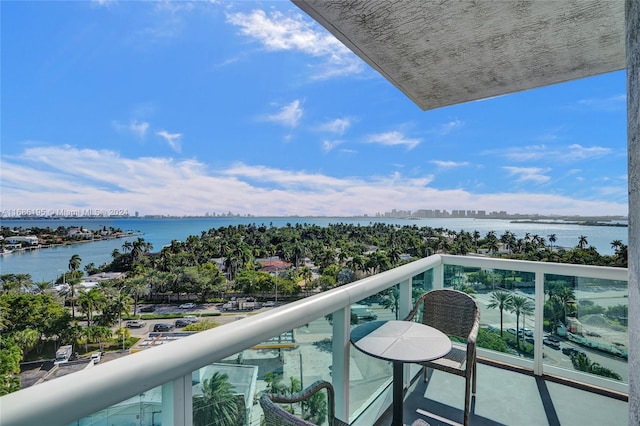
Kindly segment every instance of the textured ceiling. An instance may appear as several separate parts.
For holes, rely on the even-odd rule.
[[[406,0],[400,1],[312,0],[306,1],[292,0],[297,5],[397,87],[424,110],[505,94],[618,70],[625,68],[624,5],[623,0]]]

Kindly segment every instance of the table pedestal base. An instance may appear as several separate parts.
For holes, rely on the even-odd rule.
[[[393,362],[393,415],[392,426],[403,426],[403,388],[404,383],[403,362]]]

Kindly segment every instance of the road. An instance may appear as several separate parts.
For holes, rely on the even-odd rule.
[[[590,360],[614,371],[621,376],[623,381],[628,383],[628,365],[626,360],[584,347],[564,339],[560,343],[561,348],[559,351],[544,345],[544,363],[550,365],[557,366],[571,370],[575,370],[569,356],[562,353],[561,349],[567,347],[574,348],[583,351],[588,355]],[[500,325],[500,313],[498,309],[488,309],[487,307],[490,303],[490,293],[479,293],[475,296],[481,308],[481,322],[483,326],[491,325],[499,329]],[[505,331],[509,328],[516,328],[516,318],[514,314],[505,310],[503,313],[503,328]],[[534,330],[533,317],[529,318],[525,318],[525,327]],[[521,292],[517,292],[519,296],[528,297],[533,303],[534,299],[533,295]],[[520,328],[522,328],[522,316],[520,319]]]

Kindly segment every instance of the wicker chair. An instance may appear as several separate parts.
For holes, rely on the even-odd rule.
[[[290,413],[279,406],[275,403],[296,403],[308,399],[314,394],[322,389],[326,389],[328,396],[328,422],[329,426],[350,426],[335,417],[335,401],[334,390],[331,384],[327,381],[319,380],[314,383],[302,391],[291,395],[263,394],[260,399],[260,403],[263,410],[267,426],[294,426],[298,425],[311,426],[315,426],[315,424],[300,418]]]
[[[289,395],[263,394],[260,399],[260,404],[264,413],[266,426],[315,426],[315,424],[300,418],[290,413],[275,403],[295,403],[307,399],[323,388],[327,390],[328,398],[328,426],[350,426],[346,423],[336,418],[335,417],[335,401],[334,390],[331,384],[327,381],[319,380],[314,383],[301,392],[295,394]],[[429,424],[421,419],[412,422],[412,426],[429,426]]]
[[[430,368],[439,370],[465,377],[465,392],[464,425],[468,426],[469,422],[471,399],[476,392],[476,341],[479,327],[480,317],[479,309],[475,300],[467,294],[459,291],[448,289],[439,289],[427,292],[419,298],[414,307],[405,320],[412,322],[422,307],[422,315],[421,322],[437,329],[448,335],[467,340],[465,345],[453,345],[452,349],[448,354],[441,358],[420,364],[425,367],[425,380]]]

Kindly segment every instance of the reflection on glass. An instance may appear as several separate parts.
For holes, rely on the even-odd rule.
[[[162,425],[162,387],[156,387],[98,412],[74,422],[71,424],[76,426],[101,425],[108,425],[133,424],[146,426],[147,425]]]
[[[627,326],[628,312],[628,287],[626,282],[601,279],[546,274],[545,281],[544,328],[546,333],[544,341],[545,349],[545,363],[597,376],[628,383],[628,330]]]
[[[485,269],[452,265],[444,265],[444,286],[468,293],[477,300],[481,314],[481,327],[479,331],[477,343],[478,347],[525,358],[533,359],[534,353],[534,329],[535,273],[498,269]]]
[[[194,425],[241,425],[260,424],[262,413],[260,406],[257,401],[263,392],[289,394],[298,392],[319,379],[331,382],[332,364],[332,315],[312,321],[304,326],[282,334],[193,373],[193,387]],[[311,418],[326,416],[326,397],[324,392],[319,392],[317,401],[313,401],[309,404],[287,404],[287,408],[302,418]],[[225,417],[231,423],[220,423]],[[220,395],[215,393],[225,391]]]
[[[367,407],[391,382],[392,376],[392,363],[374,358],[353,348],[350,352],[350,373],[349,382],[350,386],[349,397],[349,414],[352,418]],[[362,323],[374,320],[393,320],[397,318],[397,309],[398,291],[397,286],[376,295],[360,301],[352,306],[352,329]],[[356,311],[360,315],[354,315],[354,306]]]

